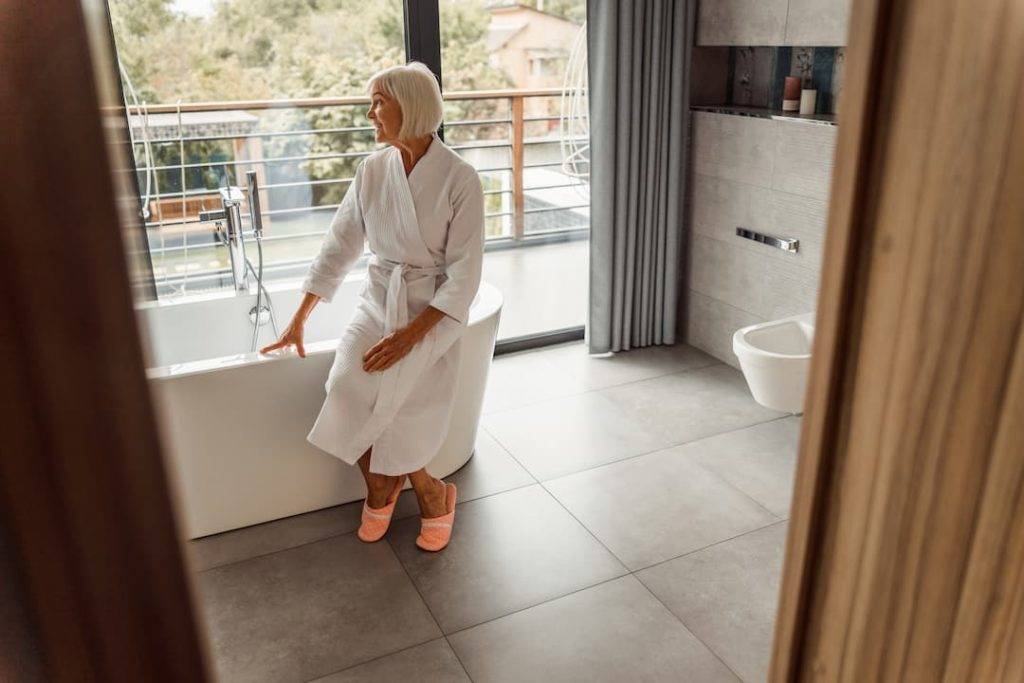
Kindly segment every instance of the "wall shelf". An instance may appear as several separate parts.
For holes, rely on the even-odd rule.
[[[832,114],[821,114],[803,115],[762,107],[755,107],[735,105],[692,105],[689,110],[752,117],[822,125],[836,126],[836,116]]]

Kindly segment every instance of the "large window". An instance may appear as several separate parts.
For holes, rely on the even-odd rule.
[[[586,116],[585,0],[567,0],[524,3],[442,0],[440,7],[442,80],[445,94],[447,140],[473,162],[483,178],[488,196],[488,233],[495,248],[485,262],[485,277],[506,294],[500,337],[516,337],[584,325],[587,309],[589,202],[589,128]]]
[[[446,107],[443,136],[482,173],[487,199],[488,260],[509,304],[529,288],[499,259],[511,260],[499,251],[585,238],[588,225],[587,169],[579,152],[586,142],[579,91],[570,95],[580,76],[584,0],[515,4],[477,0],[441,0],[437,9],[426,0],[108,0],[126,93],[155,281],[161,299],[232,287],[229,254],[218,240],[212,223],[199,221],[200,212],[220,208],[220,187],[245,185],[246,172],[255,171],[260,182],[266,281],[297,279],[304,274],[361,157],[377,148],[366,114],[364,83],[378,69],[416,58],[441,71]],[[557,327],[582,324],[584,309],[576,296],[566,296],[563,307],[579,309],[573,320],[539,323]],[[517,325],[503,336],[542,331]],[[539,264],[545,258],[539,251],[530,253]]]
[[[381,67],[405,61],[402,0],[310,2],[302,0],[111,0],[110,6],[121,69],[132,108],[130,118],[157,291],[163,297],[230,287],[229,255],[216,238],[211,224],[199,222],[199,211],[220,207],[218,187],[245,185],[245,173],[254,169],[261,184],[267,280],[297,278],[313,256],[360,157],[376,147],[365,114],[363,87],[367,78]]]

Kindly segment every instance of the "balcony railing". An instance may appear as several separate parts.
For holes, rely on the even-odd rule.
[[[212,225],[199,222],[198,213],[219,206],[217,187],[228,184],[242,185],[246,171],[256,170],[260,182],[267,280],[300,277],[317,248],[351,176],[334,170],[349,167],[376,149],[371,125],[332,125],[331,112],[369,106],[365,96],[261,101],[211,102],[148,106],[144,113],[132,112],[140,186],[149,199],[146,225],[158,288],[162,296],[226,287],[230,278],[226,254],[215,242]],[[587,230],[590,203],[585,166],[564,167],[559,121],[550,100],[560,98],[560,89],[474,91],[445,94],[446,108],[485,113],[480,117],[447,117],[445,123],[446,143],[474,164],[484,181],[488,247],[515,245]],[[364,111],[350,111],[352,121],[365,120]],[[142,120],[147,121],[145,141],[140,135]]]

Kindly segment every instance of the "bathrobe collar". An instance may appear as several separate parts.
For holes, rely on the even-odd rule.
[[[421,175],[425,170],[420,167],[428,167],[434,164],[437,159],[441,154],[440,146],[444,145],[435,131],[432,135],[432,140],[425,153],[417,162],[410,173],[406,176],[407,180],[411,182],[413,178]],[[397,147],[394,147],[394,152],[402,168],[403,176],[404,174],[404,162],[402,161],[401,152]]]
[[[420,176],[420,172],[427,173],[427,168],[421,169],[423,165],[432,165],[439,152],[440,141],[434,132],[432,141],[426,152],[417,162],[409,176],[406,176],[401,152],[397,147],[393,147],[389,173],[395,198],[395,204],[402,232],[406,237],[409,253],[408,262],[413,265],[420,266],[436,265],[422,235],[415,209],[410,181]]]

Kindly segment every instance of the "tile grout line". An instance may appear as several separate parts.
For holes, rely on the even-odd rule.
[[[741,538],[750,534],[756,533],[777,525],[785,523],[789,521],[788,519],[778,519],[767,524],[742,532],[731,537],[726,538],[666,559],[639,568],[631,571],[631,573],[639,573],[667,563],[705,551],[715,547]]]
[[[675,614],[651,589],[637,576],[631,572],[634,577],[644,588],[668,613],[672,617],[696,640],[704,646],[708,652],[712,654],[729,672],[733,674],[740,683],[744,683],[744,679],[726,663],[720,654],[692,630],[679,615]]]
[[[443,637],[445,641],[448,645],[470,683],[473,683],[473,679],[461,657],[456,649],[451,643],[446,633]]]
[[[696,458],[689,456],[690,462],[711,476],[718,480],[724,485],[752,503],[758,508],[777,521],[781,521],[782,518],[737,485],[728,480],[723,476],[702,463]],[[778,420],[774,420],[751,426],[758,426],[762,424],[767,424],[786,418],[778,418]],[[726,432],[722,434],[727,434],[732,432]]]
[[[313,679],[309,679],[307,683],[366,664],[412,649],[439,639],[444,637],[444,632],[435,616],[413,580],[407,569],[395,551],[389,540],[383,538],[392,556],[413,588],[425,609],[441,635],[432,637],[426,640],[391,651],[352,665],[326,673]]]
[[[542,480],[538,480],[538,483],[550,482],[598,469],[614,465],[682,446],[696,443],[701,441],[726,435],[735,432],[767,424],[792,417],[794,415],[785,415],[730,429],[720,432],[676,443],[619,459],[594,465],[583,469],[559,475]],[[769,511],[772,515],[777,516]]]
[[[566,507],[558,497],[541,483],[542,488],[584,529],[632,575],[655,566],[678,559],[739,538],[751,533],[757,532],[788,520],[777,519],[767,524],[715,542],[664,560],[634,570],[621,558],[617,555],[583,522],[570,510]]]
[[[386,540],[394,557],[403,570],[414,589],[433,620],[446,644],[452,652],[466,676],[472,682],[470,675],[454,647],[451,644],[444,629],[430,607],[408,569],[396,551],[393,545],[390,536]]]
[[[312,683],[329,676],[347,671],[395,655],[399,654],[432,642],[441,639],[441,637],[434,637],[427,640],[406,646],[400,648],[345,667],[328,672],[311,679],[306,679],[305,683]]]
[[[496,616],[477,623],[466,626],[446,634],[447,638],[514,615],[570,596],[580,592],[585,591],[622,578],[629,575],[628,568],[626,573],[622,574],[574,589],[564,594],[545,599],[540,602],[521,607],[502,615]]]
[[[681,374],[709,368],[719,365],[731,367],[726,363],[691,345],[687,345],[702,354],[708,356],[711,361],[703,365],[665,372],[660,374],[619,383],[615,383],[574,392],[560,396],[551,397],[512,407],[481,413],[481,420],[490,416],[530,407],[535,407],[545,403],[601,391],[609,389],[618,388],[641,382],[662,378],[670,375]]]
[[[469,673],[455,649],[448,639],[444,629],[426,600],[401,557],[395,549],[390,536],[385,539],[394,557],[403,570],[420,599],[430,615],[442,637],[452,652],[466,676],[472,682]]]
[[[627,573],[632,573],[632,571],[625,561],[617,555],[585,524],[553,493],[541,482],[542,489],[582,528],[608,553],[620,563]]]
[[[401,568],[420,599],[441,635],[444,636],[444,630],[424,597],[422,593],[403,562],[401,558],[395,550],[390,537],[384,539],[393,557]]]
[[[555,596],[534,604],[523,607],[513,611],[506,614],[500,615],[476,624],[472,624],[463,628],[455,630],[450,633],[445,632],[438,622],[438,625],[441,630],[443,634],[447,641],[448,635],[453,635],[462,631],[468,630],[489,622],[494,621],[531,608],[539,606],[581,591],[616,579],[625,576],[630,572],[628,567],[616,556],[601,543],[600,540],[595,538],[596,541],[604,547],[607,552],[619,563],[626,573],[618,575],[597,583],[579,588],[564,594]],[[543,484],[538,483],[542,490],[564,509],[565,507],[560,504],[562,503],[543,487]],[[579,523],[582,528],[589,534],[593,537],[593,533],[583,525],[573,516],[573,519]],[[398,559],[399,563],[402,564],[401,558],[397,556],[397,552],[395,554]],[[565,511],[572,516],[572,512]],[[411,574],[409,579],[412,581]],[[454,646],[451,650],[455,651]],[[423,599],[421,593],[420,595],[421,599]],[[405,569],[404,563],[402,568]],[[409,572],[406,570],[407,576]],[[392,548],[392,552],[394,552],[393,547]],[[431,617],[433,614],[431,611]],[[527,488],[525,487],[519,487],[522,488]],[[468,670],[467,675],[468,677]],[[390,538],[389,541],[390,544]],[[449,643],[450,646],[450,640]]]
[[[660,379],[673,375],[680,375],[684,373],[690,373],[720,366],[732,367],[705,351],[701,351],[694,346],[690,347],[708,356],[712,360],[705,365],[662,373],[625,382],[620,382],[569,393],[559,396],[551,396],[512,407],[480,414],[481,419],[491,416],[527,408],[534,408],[544,403],[565,398],[569,398],[608,389],[615,389],[637,383]]]
[[[480,426],[516,464],[525,471],[535,484],[540,484],[540,481],[533,472],[529,470],[501,440],[495,435],[489,431],[485,425],[481,424]]]

